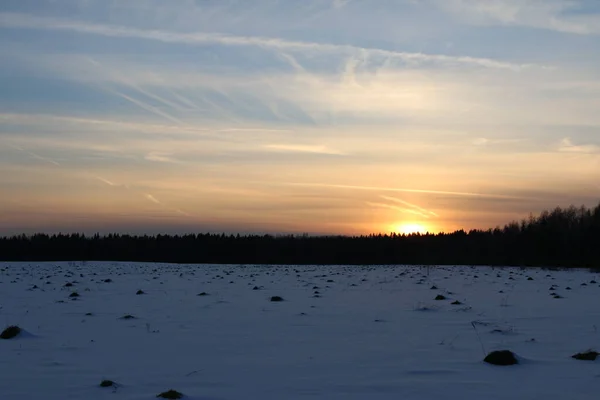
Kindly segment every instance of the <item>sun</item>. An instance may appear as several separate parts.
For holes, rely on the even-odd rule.
[[[409,235],[409,234],[413,234],[418,233],[423,234],[427,233],[428,229],[423,225],[418,223],[402,223],[394,226],[394,231],[397,233]]]

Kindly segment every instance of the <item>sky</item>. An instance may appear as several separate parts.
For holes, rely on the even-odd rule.
[[[3,0],[0,4],[0,235],[40,232],[81,232],[178,233],[201,232],[357,234],[491,228],[556,206],[597,205],[600,200],[600,1],[590,0]]]

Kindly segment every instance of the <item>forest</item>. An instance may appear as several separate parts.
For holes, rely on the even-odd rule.
[[[48,234],[21,235],[0,238],[0,261],[112,261],[225,264],[382,265],[403,264],[434,265],[473,265],[563,267],[600,267],[600,203],[595,208],[579,207],[556,208],[504,226],[486,230],[457,231],[449,233],[401,235],[395,233],[354,236],[266,235],[243,235],[206,233],[179,235],[136,236],[123,234],[96,235],[72,234]]]

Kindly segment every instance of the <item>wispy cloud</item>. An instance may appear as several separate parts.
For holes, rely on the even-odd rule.
[[[563,152],[578,153],[600,153],[600,146],[592,144],[575,145],[572,141],[570,137],[562,139],[559,147],[559,151]]]
[[[334,150],[322,145],[309,145],[287,144],[268,144],[263,147],[267,149],[273,151],[308,153],[321,154],[330,155],[345,155],[345,153],[340,151]]]
[[[346,6],[352,0],[333,0],[332,3],[333,7],[336,9],[340,9]]]
[[[123,188],[138,195],[140,195],[149,202],[159,206],[164,209],[171,212],[184,216],[188,217],[192,217],[192,215],[178,208],[170,206],[161,201],[152,194],[145,192],[140,191],[136,189],[131,185],[118,184],[99,176],[95,176],[94,178],[103,183],[111,187],[116,188]]]
[[[112,119],[99,119],[103,117],[84,117],[64,115],[13,113],[0,114],[0,120],[6,123],[32,127],[39,129],[49,128],[54,129],[62,129],[74,127],[88,131],[105,130],[131,133],[138,132],[156,134],[162,134],[166,136],[183,135],[197,139],[203,137],[217,138],[221,137],[220,132],[279,132],[284,133],[293,131],[286,129],[278,129],[247,127],[242,126],[238,127],[221,122],[190,125],[191,124],[182,125],[178,124],[158,123],[142,119],[119,120],[114,115]],[[28,136],[24,136],[19,140],[26,141]],[[106,144],[105,148],[112,147]]]
[[[23,153],[37,160],[57,166],[58,166],[62,165],[60,163],[50,158],[46,157],[44,157],[38,154],[28,150],[24,149],[20,146],[14,145],[9,144],[10,147]]]
[[[404,213],[406,213],[419,216],[427,219],[431,217],[430,216],[417,210],[406,208],[401,207],[384,203],[370,202],[366,202],[367,205],[374,207],[390,209],[398,211]]]
[[[144,193],[144,197],[149,201],[162,207],[168,210],[187,217],[191,217],[192,216],[188,213],[180,209],[171,207],[157,199],[154,195],[148,193]]]
[[[117,186],[116,184],[111,181],[101,177],[97,176],[95,178],[100,181],[106,184],[106,185],[114,187]]]
[[[136,105],[142,109],[147,111],[158,116],[166,119],[179,125],[185,125],[182,121],[174,117],[168,113],[158,108],[148,104],[145,102],[123,93],[117,90],[109,88],[104,86],[101,89],[114,94]]]
[[[512,25],[551,30],[568,33],[584,35],[593,34],[600,34],[600,13],[593,14],[573,12],[584,6],[585,2],[580,0],[495,0],[491,1],[471,0],[433,0],[433,3],[457,16],[463,20],[480,25]]]
[[[472,142],[473,145],[478,146],[482,146],[502,144],[512,144],[521,143],[525,141],[525,139],[516,139],[512,138],[508,139],[492,139],[481,137],[477,138],[475,138]]]
[[[162,205],[162,203],[152,195],[147,193],[143,195],[145,196],[145,198],[149,200],[151,202],[157,204]]]
[[[433,216],[438,217],[439,215],[432,211],[426,209],[398,198],[382,195],[380,197],[386,200],[406,205],[407,206],[417,210],[425,214],[427,214]]]
[[[170,156],[173,154],[169,153],[155,152],[151,152],[147,154],[146,154],[144,158],[149,161],[159,162],[166,163],[172,163],[176,164],[180,163],[180,161]]]
[[[346,189],[366,191],[393,192],[419,193],[428,194],[436,194],[456,196],[473,197],[496,198],[507,198],[514,199],[519,197],[505,195],[468,192],[446,191],[419,189],[383,187],[378,187],[351,185],[315,183],[283,183],[286,185],[329,188],[338,189]]]
[[[507,69],[516,70],[533,66],[529,64],[517,64],[490,59],[467,56],[455,56],[409,52],[401,52],[378,48],[370,48],[348,45],[299,41],[253,36],[239,36],[205,32],[189,33],[155,30],[145,30],[122,26],[97,24],[87,22],[45,17],[40,17],[26,14],[5,12],[0,14],[0,27],[45,30],[71,31],[81,33],[115,37],[135,38],[159,41],[169,43],[179,43],[191,45],[217,44],[227,46],[254,46],[278,50],[307,52],[332,53],[354,55],[369,55],[397,59],[407,62],[427,62],[476,65],[481,67]]]

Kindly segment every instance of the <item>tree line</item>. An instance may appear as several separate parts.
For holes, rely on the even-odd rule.
[[[290,264],[371,265],[394,264],[530,266],[565,267],[600,267],[600,204],[594,208],[579,207],[557,208],[494,229],[465,231],[461,230],[450,233],[401,235],[396,233],[353,236],[266,235],[204,234],[140,236],[116,234],[87,236],[79,233],[49,235],[45,234],[21,235],[0,238],[0,261],[111,261],[230,264]]]

